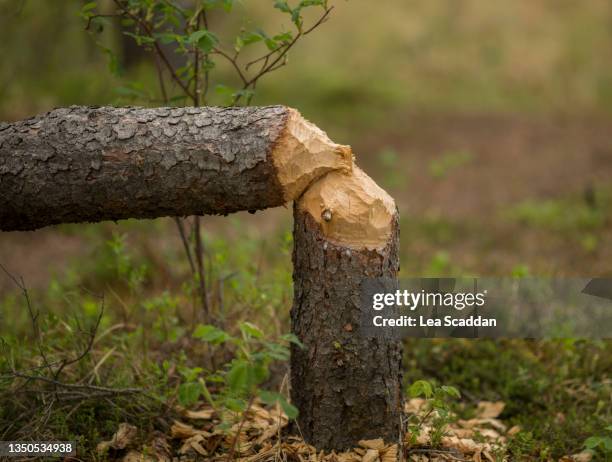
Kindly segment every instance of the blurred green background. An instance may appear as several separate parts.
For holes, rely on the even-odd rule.
[[[397,200],[401,216],[401,276],[500,275],[612,276],[612,3],[606,0],[516,0],[509,2],[478,0],[386,0],[382,2],[339,0],[328,21],[291,51],[289,64],[261,81],[253,103],[293,106],[327,132],[334,141],[352,145],[359,164]],[[124,340],[125,356],[107,364],[120,368],[127,357],[142,355],[155,361],[187,346],[180,339],[195,316],[189,271],[174,224],[169,218],[150,221],[58,226],[28,233],[0,234],[0,262],[13,273],[21,275],[40,309],[55,316],[79,313],[95,317],[96,303],[81,288],[107,293],[105,328],[120,322],[137,330]],[[468,395],[510,402],[503,417],[527,429],[516,442],[515,454],[561,455],[580,450],[583,439],[599,433],[610,419],[610,343],[570,341],[559,344],[528,342],[413,342],[406,357],[408,380],[426,377],[457,386]],[[145,104],[128,96],[125,87],[159,98],[153,65],[115,28],[106,30],[99,40],[118,55],[121,78],[110,74],[108,56],[95,44],[78,13],[85,1],[0,0],[0,120],[16,120],[63,105]],[[204,218],[207,272],[218,315],[229,329],[237,319],[250,320],[277,334],[287,331],[291,296],[291,211],[289,207],[248,215]],[[211,28],[222,37],[241,27],[290,28],[282,14],[272,8],[272,2],[243,0],[229,17],[220,11],[211,17]],[[9,278],[0,277],[0,335],[19,343],[29,336],[29,321],[18,292]],[[232,84],[231,68],[220,63],[216,83]],[[146,379],[145,372],[117,374],[125,383]],[[111,423],[91,433],[91,439],[110,432],[115,424]],[[148,339],[146,329],[161,335]],[[57,351],[69,346],[58,340]]]

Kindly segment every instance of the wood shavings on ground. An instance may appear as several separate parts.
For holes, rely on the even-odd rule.
[[[300,437],[289,434],[289,420],[279,407],[266,408],[259,401],[253,404],[242,420],[237,414],[228,429],[222,430],[218,428],[221,421],[217,413],[210,407],[180,412],[183,420],[175,420],[167,436],[156,432],[153,438],[139,451],[120,443],[126,450],[116,459],[125,462],[187,462],[196,461],[227,462],[231,459],[237,462],[459,462],[467,461],[482,462],[494,462],[510,460],[506,453],[507,440],[521,430],[515,426],[510,428],[498,418],[504,407],[504,403],[480,402],[474,418],[467,420],[459,420],[446,426],[438,445],[433,446],[431,439],[435,431],[433,420],[434,416],[426,413],[425,399],[412,399],[405,403],[405,412],[424,418],[418,435],[405,434],[402,443],[386,443],[381,439],[360,440],[355,448],[342,452],[319,452]],[[587,461],[584,454],[563,458],[563,461]],[[117,443],[128,428],[122,425],[112,441]],[[112,442],[107,442],[101,448],[113,447]],[[128,433],[133,434],[131,427]]]

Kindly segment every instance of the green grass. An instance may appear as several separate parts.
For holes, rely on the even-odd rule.
[[[92,252],[86,262],[74,262],[72,268],[52,281],[47,290],[31,291],[33,306],[41,311],[40,321],[44,352],[50,361],[77,355],[82,349],[102,303],[96,294],[104,292],[104,310],[95,347],[82,361],[63,370],[59,380],[74,383],[81,381],[118,388],[141,387],[147,394],[114,397],[108,401],[86,400],[80,405],[57,403],[48,415],[33,384],[5,377],[11,370],[41,365],[41,357],[22,298],[17,294],[5,295],[0,302],[3,317],[11,316],[11,326],[0,325],[4,353],[0,358],[0,429],[10,427],[5,439],[24,437],[19,431],[34,431],[41,418],[45,418],[44,435],[52,439],[77,439],[85,454],[92,454],[97,443],[111,436],[120,422],[129,421],[138,427],[141,438],[155,430],[166,431],[174,415],[180,385],[189,377],[184,372],[202,366],[205,375],[212,370],[207,350],[189,334],[198,321],[199,305],[193,301],[193,287],[178,241],[159,249],[164,258],[153,260],[147,257],[146,242],[174,231],[168,222],[150,227],[127,223],[120,234],[109,232],[110,225],[92,225],[86,235]],[[611,342],[578,341],[407,340],[403,370],[407,384],[426,377],[441,385],[457,386],[463,397],[455,410],[467,418],[478,400],[502,400],[507,404],[501,419],[508,425],[521,425],[522,431],[509,442],[515,458],[525,457],[538,460],[579,452],[586,438],[602,434],[612,415],[610,400]],[[291,302],[290,234],[284,230],[265,241],[246,237],[250,231],[237,219],[231,233],[207,232],[206,241],[209,254],[209,282],[213,288],[224,278],[222,309],[213,295],[217,320],[230,332],[236,333],[239,322],[248,321],[262,327],[267,338],[276,338],[289,330],[288,313]],[[418,225],[415,231],[442,243],[463,232],[449,223],[435,218]],[[445,252],[438,252],[423,266],[421,275],[457,274],[458,270]],[[279,384],[285,367],[272,376],[269,384]],[[220,348],[217,367],[228,355]],[[29,393],[14,395],[16,387]]]
[[[510,441],[511,454],[519,461],[523,456],[533,460],[549,460],[580,452],[587,437],[602,434],[612,418],[610,371],[612,367],[612,343],[608,341],[588,341],[566,340],[560,341],[482,340],[410,340],[406,346],[408,353],[405,358],[405,379],[407,384],[426,376],[442,384],[453,385],[461,391],[465,402],[456,410],[467,419],[474,403],[480,400],[503,401],[507,404],[500,418],[508,425],[519,425],[523,430]]]

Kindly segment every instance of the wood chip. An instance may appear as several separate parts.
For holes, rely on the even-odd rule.
[[[482,401],[478,403],[477,411],[477,416],[482,419],[492,419],[498,417],[501,413],[505,407],[505,403],[501,401],[493,402],[486,401]]]
[[[384,448],[385,444],[382,438],[366,440],[361,440],[358,442],[359,446],[363,447],[367,449],[371,449],[380,450]]]
[[[184,412],[184,416],[189,419],[196,420],[200,419],[203,420],[211,420],[215,414],[214,409],[210,408],[207,408],[196,411],[188,410]]]
[[[378,462],[380,461],[379,456],[379,451],[375,449],[368,449],[366,453],[362,458],[362,462]]]

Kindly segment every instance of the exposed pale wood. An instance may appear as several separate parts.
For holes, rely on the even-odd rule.
[[[359,168],[355,166],[352,173],[348,175],[339,170],[325,175],[310,186],[299,201],[298,206],[309,213],[322,229],[323,234],[331,241],[350,248],[361,249],[359,248],[375,249],[385,247],[391,235],[393,218],[396,212],[396,207],[392,198]]]

